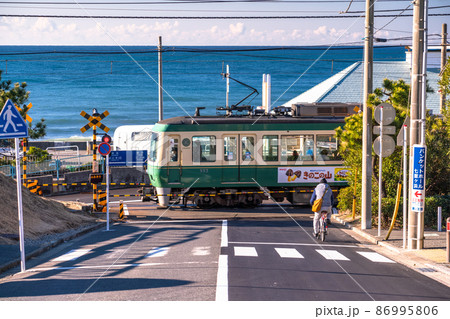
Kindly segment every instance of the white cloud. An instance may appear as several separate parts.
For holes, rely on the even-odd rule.
[[[235,24],[230,24],[229,26],[229,30],[230,30],[232,35],[236,36],[237,35],[242,35],[245,31],[245,27],[243,23],[239,23]]]
[[[48,18],[38,18],[32,28],[32,31],[43,32],[53,32],[55,29],[55,24]]]
[[[275,30],[273,24],[257,21],[240,22],[230,23],[226,21],[203,21],[165,20],[156,21],[108,20],[102,20],[99,26],[95,20],[73,20],[40,18],[36,19],[14,18],[0,18],[0,29],[2,33],[0,44],[28,44],[77,45],[81,44],[92,45],[157,45],[158,36],[163,36],[163,45],[298,45],[327,44],[332,43],[345,32],[339,42],[357,41],[362,38],[363,29],[355,28],[347,32],[345,28],[331,27],[323,24],[311,25],[304,23],[295,24],[295,28],[290,24],[277,23]],[[386,36],[380,32],[380,36]]]
[[[317,28],[318,29],[313,30],[313,34],[318,35],[324,36],[325,35],[328,33],[327,26],[323,25]]]

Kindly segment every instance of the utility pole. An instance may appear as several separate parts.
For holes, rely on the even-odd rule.
[[[447,48],[446,44],[447,40],[447,24],[443,23],[445,24],[442,24],[442,33],[441,52],[441,65],[440,69],[442,73],[443,72],[446,62],[447,58],[446,55]],[[446,98],[445,94],[441,91],[440,108],[440,113],[442,114],[445,107]]]
[[[422,73],[427,67],[423,65],[424,35],[424,24],[425,0],[418,0],[414,2],[413,25],[413,37],[412,60],[411,85],[411,108],[410,112],[411,116],[410,129],[410,155],[409,178],[409,188],[410,192],[413,188],[413,144],[419,144],[421,117],[421,105]],[[422,232],[418,233],[418,225],[423,223],[423,214],[419,214],[412,210],[412,200],[409,201],[408,218],[408,249],[419,249],[423,248],[423,227],[421,227]],[[410,198],[415,195],[410,193]]]
[[[371,223],[372,217],[371,205],[372,199],[372,116],[372,111],[368,105],[368,95],[373,92],[373,36],[374,14],[374,0],[366,0],[365,36],[364,49],[364,80],[363,103],[363,116],[362,159],[362,184],[361,217],[361,229],[369,229],[373,227]]]
[[[163,121],[163,92],[162,65],[162,38],[163,37],[159,36],[158,53],[158,76],[159,96],[159,121]]]

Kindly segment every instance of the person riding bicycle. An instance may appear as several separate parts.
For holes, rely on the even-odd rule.
[[[314,213],[313,228],[313,234],[316,238],[319,230],[319,222],[322,210],[327,212],[327,224],[331,224],[330,220],[332,212],[332,208],[334,200],[332,191],[325,178],[322,178],[319,183],[314,190],[310,202],[311,206],[313,206],[315,200],[322,198],[323,200],[322,205],[320,211]]]

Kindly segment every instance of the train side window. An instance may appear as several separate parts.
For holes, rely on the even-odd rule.
[[[266,161],[278,161],[278,136],[276,135],[264,135],[263,138],[263,160]]]
[[[152,133],[150,140],[150,148],[149,155],[148,157],[149,161],[155,162],[157,157],[158,139],[158,133]]]
[[[300,135],[293,136],[281,136],[281,161],[313,160],[313,153],[314,139],[312,135],[308,136]]]
[[[338,144],[336,138],[331,134],[329,135],[316,135],[316,159],[320,161],[320,160],[324,161],[335,160],[342,160],[338,152]]]
[[[236,137],[224,137],[224,161],[235,161],[237,158],[237,148]]]
[[[241,141],[242,145],[241,149],[242,153],[242,160],[245,161],[252,161],[254,158],[254,146],[255,144],[254,137],[248,136],[244,136],[246,137],[242,137]]]
[[[199,163],[200,162],[216,162],[216,140],[215,136],[193,136],[192,139],[192,156],[193,162]]]

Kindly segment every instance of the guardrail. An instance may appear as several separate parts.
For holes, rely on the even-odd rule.
[[[87,170],[92,170],[92,155],[82,155],[79,156],[46,160],[40,162],[36,161],[27,161],[27,168],[26,172],[28,176],[52,175],[59,180],[61,174],[69,172],[73,172]],[[7,176],[15,177],[15,166],[11,165],[4,165],[0,167],[0,171]],[[103,165],[103,160],[101,157],[98,164]]]

